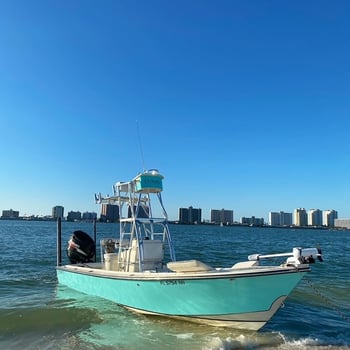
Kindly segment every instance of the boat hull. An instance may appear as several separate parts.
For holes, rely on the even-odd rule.
[[[254,330],[260,329],[275,313],[288,295],[299,282],[308,269],[278,268],[235,271],[231,270],[223,272],[194,274],[164,273],[129,273],[107,272],[94,268],[90,268],[71,265],[57,267],[57,275],[59,283],[81,292],[110,300],[131,310],[139,313],[170,317],[217,326],[221,326]]]

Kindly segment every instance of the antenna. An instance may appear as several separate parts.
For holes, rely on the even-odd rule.
[[[139,123],[138,120],[136,120],[137,130],[139,144],[141,157],[142,163],[143,171],[145,171],[145,166],[143,150],[141,139],[139,127]]]

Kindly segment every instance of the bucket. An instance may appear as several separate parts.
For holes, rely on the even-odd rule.
[[[106,253],[105,255],[104,253],[105,269],[108,270],[114,271],[118,270],[118,254],[116,253]]]

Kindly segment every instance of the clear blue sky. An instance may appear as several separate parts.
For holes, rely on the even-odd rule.
[[[100,212],[93,198],[95,192],[110,193],[113,182],[129,180],[144,168],[158,168],[164,176],[164,199],[171,220],[178,218],[178,207],[201,207],[204,219],[208,219],[210,209],[233,209],[235,221],[244,216],[268,217],[268,211],[292,211],[298,207],[338,210],[339,217],[350,217],[350,1],[252,1],[163,1],[72,0],[54,1],[2,0],[0,4],[0,208],[19,210],[21,214],[51,214],[52,206],[63,205],[66,213],[71,210]],[[137,124],[139,128],[143,154],[142,160]]]

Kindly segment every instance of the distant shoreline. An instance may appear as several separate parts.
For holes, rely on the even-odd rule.
[[[177,225],[194,226],[198,225],[205,226],[214,226],[235,227],[260,228],[270,228],[291,229],[295,229],[326,230],[349,231],[349,228],[339,227],[312,226],[293,226],[295,225],[287,226],[283,226],[261,225],[250,225],[238,223],[228,224],[223,224],[206,222],[190,224],[186,223],[182,223],[177,221],[171,221],[170,219],[169,224]],[[0,221],[52,221],[56,223],[57,219],[48,217],[33,217],[25,218],[27,217],[10,218],[6,218],[0,217]],[[63,219],[64,222],[89,223],[93,223],[93,220],[74,220],[76,221],[68,220]],[[108,222],[104,221],[96,220],[97,223],[120,223],[118,222]]]

